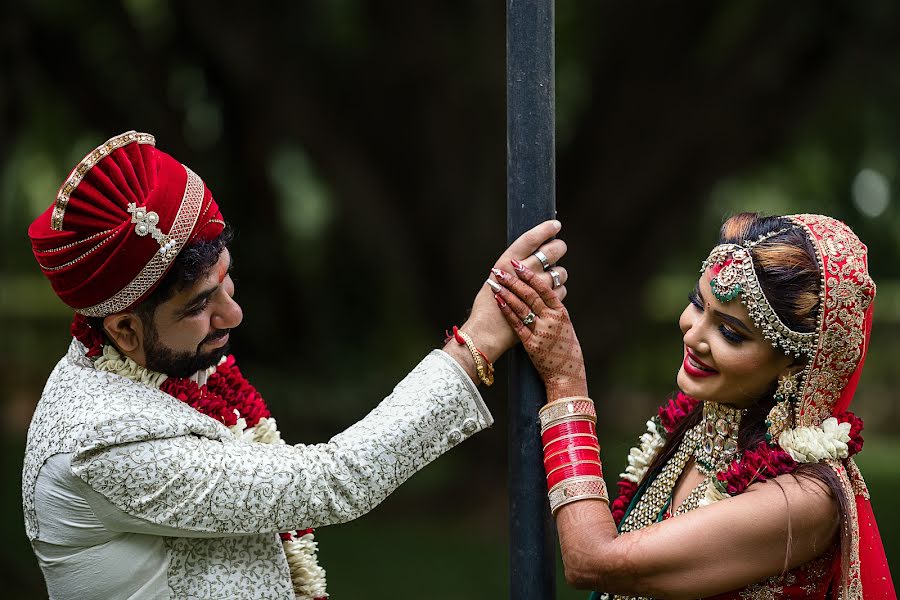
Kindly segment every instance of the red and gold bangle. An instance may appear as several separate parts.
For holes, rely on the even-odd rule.
[[[602,476],[589,475],[569,478],[552,486],[548,493],[548,498],[550,503],[551,513],[555,516],[558,509],[567,504],[577,501],[591,499],[595,499],[608,502],[608,492]]]
[[[550,442],[562,437],[583,434],[590,434],[596,437],[596,428],[594,423],[589,421],[570,421],[555,425],[543,432],[542,433],[542,443],[546,445]]]
[[[445,332],[446,336],[445,343],[450,341],[450,339],[454,339],[461,345],[465,345],[471,354],[476,368],[476,372],[480,380],[487,386],[491,386],[494,382],[494,366],[483,352],[476,347],[471,337],[467,333],[460,330],[457,326],[453,326],[452,333]]]
[[[588,475],[602,476],[602,467],[598,461],[579,461],[579,463],[574,463],[562,466],[551,471],[546,477],[548,490],[562,481],[574,477]]]
[[[563,436],[550,441],[543,447],[544,456],[546,457],[559,451],[573,446],[582,447],[594,447],[600,449],[599,443],[595,434],[587,433],[582,433]]]
[[[562,398],[549,403],[540,409],[539,414],[542,430],[551,426],[555,423],[570,417],[580,417],[589,419],[596,423],[596,414],[593,401],[590,398],[582,396]]]

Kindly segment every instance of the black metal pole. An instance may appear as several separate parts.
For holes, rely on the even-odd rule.
[[[507,230],[509,243],[531,227],[555,216],[555,107],[554,84],[554,0],[507,0]],[[509,424],[508,445],[509,469],[510,553],[510,598],[517,600],[546,600],[555,596],[555,533],[548,507],[542,459],[542,450],[537,413],[545,401],[544,388],[523,349],[519,346],[511,353],[509,383],[510,397],[508,410]]]

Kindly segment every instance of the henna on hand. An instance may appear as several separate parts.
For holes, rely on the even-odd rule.
[[[516,276],[503,272],[501,276],[494,275],[503,289],[494,295],[502,312],[522,343],[546,386],[549,400],[567,396],[586,395],[587,391],[586,376],[582,351],[568,312],[554,290],[521,263],[512,261]],[[534,321],[528,326],[524,321],[530,312],[534,313]]]

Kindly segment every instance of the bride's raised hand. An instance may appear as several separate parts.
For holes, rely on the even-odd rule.
[[[501,287],[494,296],[502,313],[524,346],[547,389],[548,402],[563,397],[587,395],[587,385],[582,350],[567,310],[555,290],[522,263],[512,260],[512,272],[496,269],[492,269],[492,276]]]

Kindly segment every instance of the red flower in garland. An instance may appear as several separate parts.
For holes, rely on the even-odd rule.
[[[636,483],[626,480],[620,480],[618,483],[619,493],[618,497],[611,503],[610,508],[615,522],[618,526],[624,517],[626,511],[638,488]]]
[[[667,433],[671,433],[682,420],[688,416],[700,402],[700,401],[680,392],[658,409],[658,416]]]
[[[269,418],[271,415],[262,397],[255,388],[241,373],[232,354],[219,366],[214,374],[209,377],[206,386],[209,391],[222,397],[230,408],[239,410],[240,415],[246,420],[248,428],[255,426],[261,418]]]
[[[849,434],[850,439],[847,444],[848,448],[849,456],[853,456],[858,453],[862,449],[864,441],[861,435],[863,427],[863,421],[850,410],[835,416],[839,423],[849,422],[852,425]]]
[[[87,348],[86,356],[92,358],[102,354],[102,347],[106,340],[104,334],[91,327],[87,318],[83,315],[75,313],[70,329],[71,335],[80,342]]]
[[[727,493],[733,496],[742,493],[753,483],[765,481],[781,475],[794,472],[799,465],[788,453],[779,447],[763,442],[755,448],[746,450],[740,460],[732,463],[723,471],[717,474],[717,479],[724,484]]]

